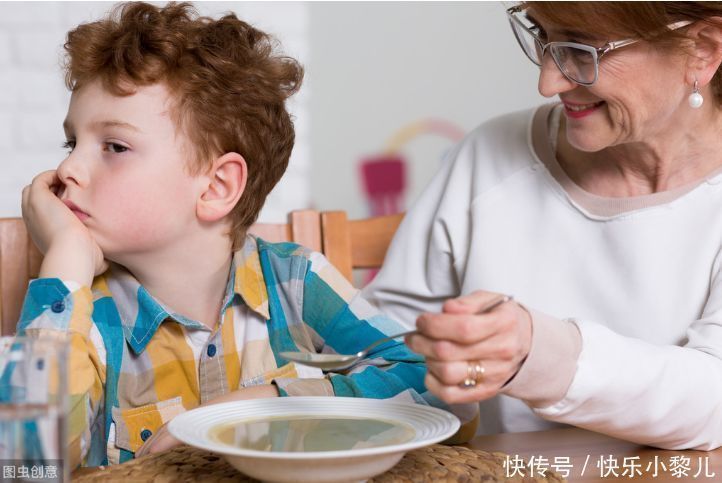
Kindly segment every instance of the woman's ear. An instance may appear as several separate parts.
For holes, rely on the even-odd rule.
[[[199,220],[207,222],[217,221],[228,215],[238,202],[244,192],[247,180],[247,166],[245,160],[240,154],[232,152],[223,155],[216,159],[210,172],[204,175],[208,182],[197,202],[196,213]]]
[[[688,67],[687,82],[694,85],[694,80],[697,80],[701,86],[705,86],[711,81],[722,62],[722,17],[714,17],[704,21],[699,21],[690,26],[688,32],[688,36],[693,42],[691,49],[691,54],[688,59]]]

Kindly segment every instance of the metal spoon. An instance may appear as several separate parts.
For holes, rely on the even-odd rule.
[[[335,369],[344,369],[349,367],[367,355],[375,347],[383,343],[397,338],[416,333],[418,330],[412,330],[379,339],[364,349],[355,354],[323,354],[304,352],[280,352],[279,355],[284,359],[305,365],[320,368],[324,370]],[[509,295],[501,295],[478,311],[477,314],[483,314],[506,302],[513,300],[513,296]]]

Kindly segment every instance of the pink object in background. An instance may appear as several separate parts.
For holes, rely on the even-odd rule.
[[[404,199],[406,187],[406,163],[402,156],[395,154],[384,154],[363,159],[360,163],[360,167],[363,189],[369,203],[371,216],[378,216],[398,213],[404,210]]]
[[[360,167],[363,189],[369,203],[371,216],[378,216],[398,213],[404,210],[404,200],[406,185],[406,161],[398,154],[383,154],[361,160]],[[368,284],[374,277],[378,270],[374,269],[368,271],[363,278],[363,285]]]
[[[420,135],[429,134],[434,134],[448,139],[455,143],[461,140],[464,136],[464,131],[453,123],[441,119],[429,118],[410,123],[394,133],[386,144],[385,153],[364,158],[359,163],[362,188],[369,204],[370,216],[380,216],[394,214],[405,211],[406,179],[407,164],[403,156],[399,154],[404,145]],[[378,270],[371,270],[366,273],[363,281],[363,285],[370,283]]]

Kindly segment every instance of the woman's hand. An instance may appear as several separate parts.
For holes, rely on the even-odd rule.
[[[264,398],[278,397],[279,393],[275,385],[260,385],[245,388],[226,394],[199,406],[204,407],[210,405],[233,401]],[[167,451],[181,444],[183,444],[170,434],[166,423],[154,433],[141,447],[135,454],[136,458],[151,454]]]
[[[532,329],[530,313],[514,302],[507,302],[484,314],[477,314],[499,294],[477,290],[469,295],[445,301],[442,313],[421,315],[417,320],[418,333],[407,337],[407,343],[412,350],[426,357],[428,371],[425,381],[428,389],[447,403],[467,403],[491,398],[516,374],[530,350]],[[465,380],[476,375],[476,385],[469,387],[461,387]],[[484,374],[475,374],[478,361]]]
[[[101,249],[86,226],[82,222],[57,196],[62,193],[63,187],[55,169],[38,174],[33,180],[31,184],[25,187],[22,193],[22,208],[23,218],[29,233],[35,244],[45,256],[40,272],[40,277],[54,277],[71,280],[90,286],[94,276],[104,272],[108,266]]]

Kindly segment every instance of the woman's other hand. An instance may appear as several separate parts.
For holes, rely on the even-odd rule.
[[[531,317],[525,309],[513,301],[505,303],[486,313],[479,313],[499,295],[491,292],[477,291],[468,295],[446,301],[441,313],[423,313],[417,320],[418,333],[407,337],[407,343],[412,350],[426,357],[428,371],[425,381],[428,389],[447,403],[465,403],[483,400],[497,395],[499,391],[517,372],[530,351],[532,334]],[[476,384],[470,387],[463,387],[464,381],[470,378],[474,379]]]

